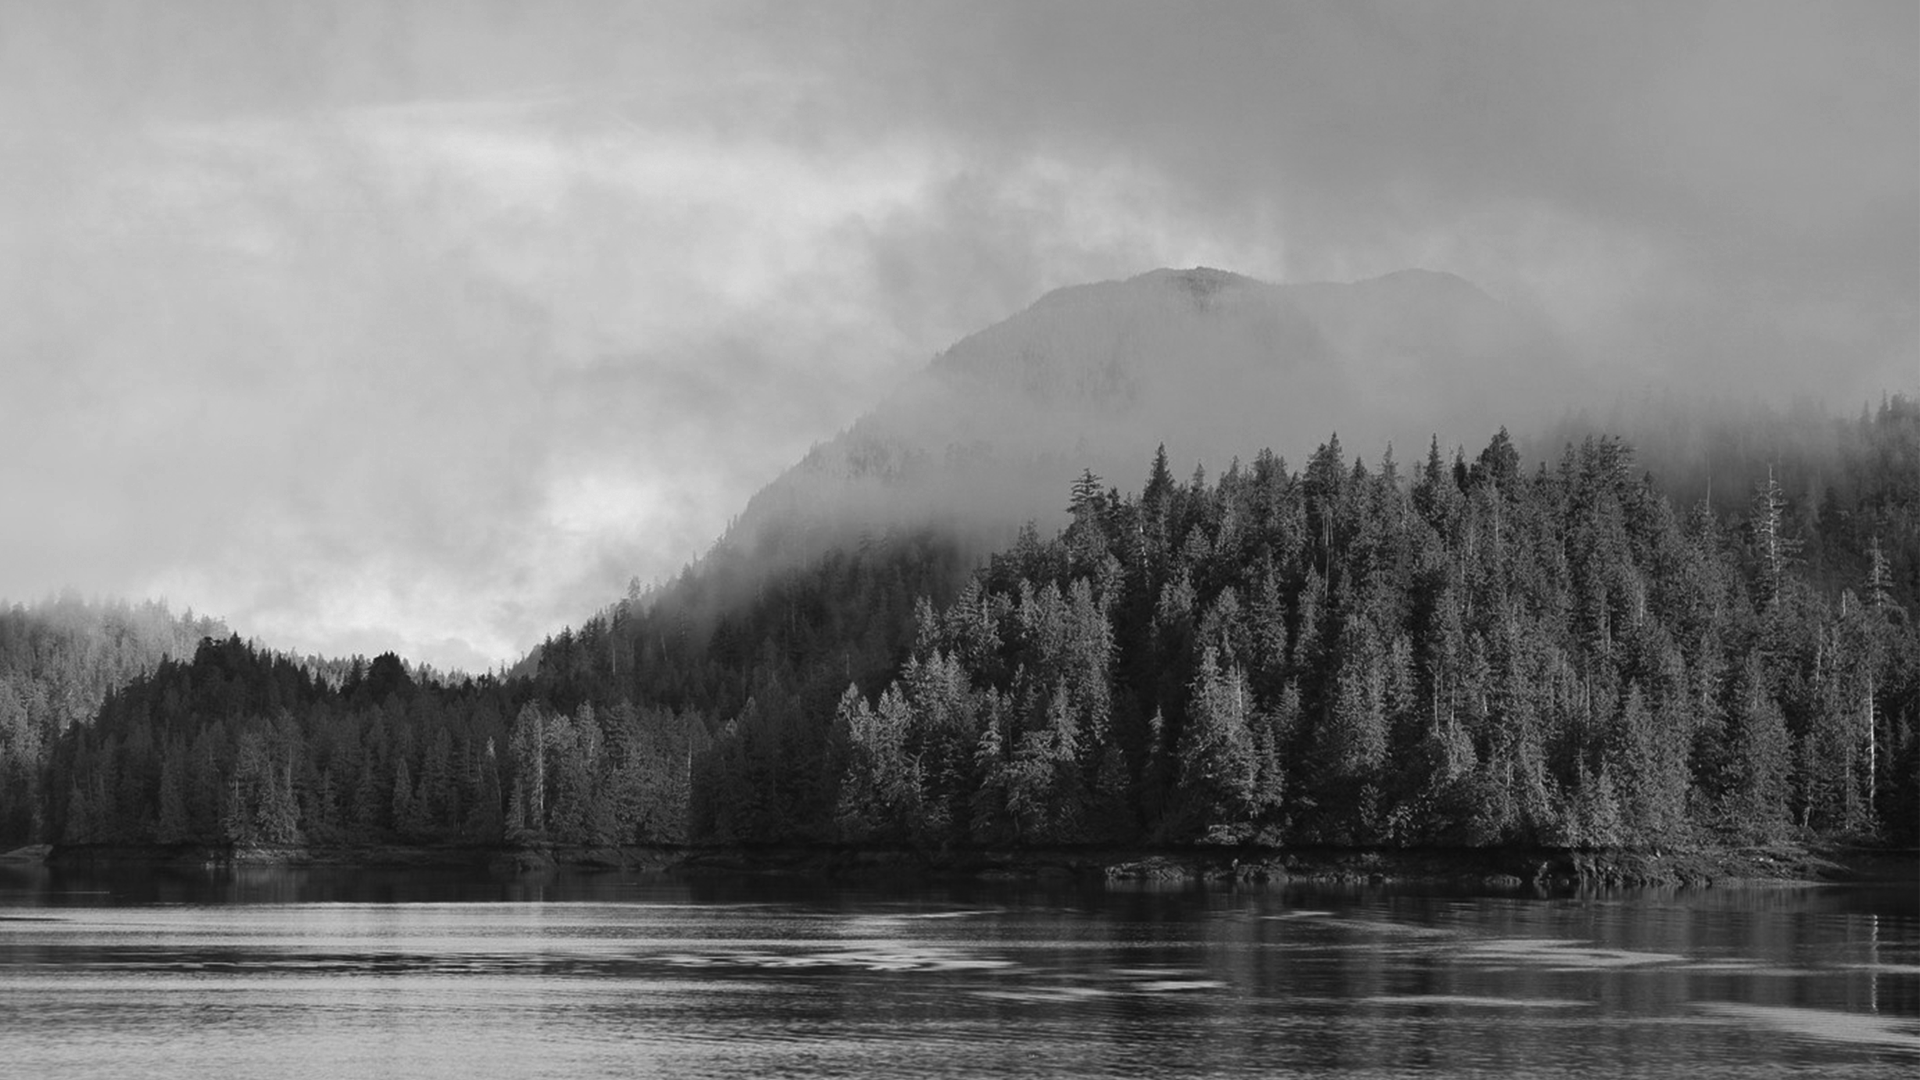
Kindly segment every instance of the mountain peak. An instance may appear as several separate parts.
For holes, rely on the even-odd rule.
[[[1245,275],[1210,267],[1197,266],[1190,268],[1159,268],[1128,278],[1065,286],[1050,291],[1035,301],[1030,310],[1035,312],[1089,304],[1098,305],[1136,302],[1141,291],[1157,292],[1163,295],[1184,295],[1203,307],[1215,296],[1225,290],[1252,287],[1265,287],[1266,283]]]
[[[1183,289],[1197,298],[1205,298],[1225,288],[1263,284],[1253,278],[1229,271],[1200,266],[1188,269],[1160,268],[1129,279],[1130,285],[1134,283]]]
[[[1558,397],[1570,372],[1552,343],[1471,283],[1453,274],[1413,268],[1354,283],[1275,284],[1211,267],[1156,269],[1134,277],[1057,288],[1020,313],[963,338],[851,427],[819,447],[751,503],[730,534],[746,549],[806,558],[855,530],[937,520],[963,523],[984,536],[1004,538],[1023,520],[1053,521],[1060,515],[1061,491],[1085,469],[1106,476],[1132,476],[1162,443],[1185,462],[1204,461],[1214,469],[1265,446],[1298,459],[1336,427],[1354,447],[1425,445],[1432,433],[1472,433],[1532,415],[1537,403]]]

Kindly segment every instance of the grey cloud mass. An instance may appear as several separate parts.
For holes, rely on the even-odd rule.
[[[0,8],[0,525],[0,596],[25,600],[59,588],[169,597],[286,649],[404,653],[444,666],[486,668],[704,549],[761,484],[874,404],[940,349],[1062,285],[1205,263],[1275,281],[1356,280],[1414,265],[1453,272],[1543,319],[1622,386],[1821,396],[1837,410],[1920,381],[1920,9],[1909,3],[984,4],[14,3]]]

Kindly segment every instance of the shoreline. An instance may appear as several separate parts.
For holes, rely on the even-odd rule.
[[[407,869],[482,869],[507,875],[568,869],[738,876],[780,876],[834,880],[915,879],[954,881],[1204,882],[1248,885],[1293,883],[1461,886],[1553,892],[1595,888],[1920,881],[1920,851],[1824,845],[1781,845],[1756,849],[1706,848],[1662,851],[1487,848],[1254,848],[1250,847],[934,849],[868,845],[687,846],[429,846],[388,844],[355,847],[158,845],[40,845],[0,854],[0,864],[64,868],[114,866],[227,868],[253,866]]]

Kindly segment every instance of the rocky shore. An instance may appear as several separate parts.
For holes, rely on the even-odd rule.
[[[1177,848],[1156,850],[1088,848],[964,849],[933,850],[868,845],[542,847],[385,845],[368,847],[145,845],[67,845],[18,849],[0,859],[64,867],[102,864],[215,867],[245,865],[483,868],[498,873],[542,872],[563,868],[702,874],[778,875],[835,879],[918,878],[933,880],[1048,880],[1098,882],[1334,883],[1427,885],[1558,892],[1594,888],[1775,882],[1920,881],[1920,852],[1855,847],[1782,845],[1768,848],[1670,850],[1666,851],[1526,849]]]
[[[1189,848],[1154,851],[1074,849],[979,850],[934,852],[868,848],[717,849],[687,852],[677,865],[686,870],[862,877],[902,875],[971,879],[1068,879],[1109,881],[1199,881],[1248,884],[1296,882],[1477,887],[1539,891],[1674,885],[1700,886],[1754,882],[1809,883],[1908,879],[1920,882],[1920,853],[1877,849],[1783,846],[1764,849],[1717,849],[1659,852],[1534,849],[1239,849]]]

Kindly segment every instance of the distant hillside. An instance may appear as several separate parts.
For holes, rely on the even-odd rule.
[[[1183,480],[1199,466],[1216,477],[1236,458],[1270,447],[1297,464],[1332,433],[1371,461],[1391,442],[1404,462],[1422,454],[1437,431],[1444,447],[1481,444],[1503,424],[1541,426],[1592,398],[1592,381],[1546,330],[1454,275],[1412,269],[1353,284],[1274,285],[1219,269],[1159,269],[1131,279],[1055,289],[1024,311],[959,341],[896,391],[757,493],[707,555],[680,577],[609,611],[581,633],[611,637],[615,653],[638,650],[633,687],[654,686],[643,671],[648,655],[677,673],[665,700],[726,717],[748,697],[751,681],[718,679],[697,692],[686,680],[704,664],[709,641],[746,634],[753,645],[773,622],[775,598],[819,593],[847,574],[897,576],[937,602],[946,600],[990,553],[1007,548],[1027,522],[1047,534],[1067,522],[1065,491],[1090,474],[1112,491],[1135,489],[1159,446]],[[888,591],[885,613],[855,635],[871,647],[851,650],[843,667],[856,676],[896,660],[897,630],[915,593]],[[651,651],[628,641],[613,624],[645,611],[649,625],[673,626],[672,642],[656,634]],[[512,670],[517,677],[542,668],[543,646]],[[573,659],[556,658],[547,671],[576,666]],[[844,681],[808,690],[837,694]],[[795,654],[793,663],[813,671],[809,657]]]
[[[933,523],[988,547],[1004,544],[1027,519],[1052,528],[1066,519],[1059,493],[1086,468],[1122,487],[1138,483],[1140,464],[1163,442],[1176,469],[1222,471],[1233,457],[1266,445],[1298,461],[1332,430],[1371,456],[1391,440],[1404,458],[1424,450],[1431,434],[1476,445],[1501,424],[1544,422],[1588,394],[1591,380],[1545,330],[1453,275],[1412,270],[1354,284],[1273,285],[1216,269],[1158,270],[1131,279],[1059,289],[1010,319],[965,338],[868,414],[814,451],[752,499],[722,543],[750,557],[801,562],[860,532]]]
[[[764,489],[711,552],[677,579],[553,637],[525,666],[536,698],[564,711],[625,700],[702,718],[714,744],[692,770],[688,813],[695,835],[756,839],[833,836],[849,738],[886,740],[920,706],[909,684],[927,672],[927,643],[980,615],[1003,643],[1046,587],[1065,597],[1077,578],[1113,603],[1106,617],[1136,674],[1108,686],[1105,725],[1125,732],[1123,789],[1158,792],[1123,817],[1152,821],[1166,809],[1172,759],[1153,755],[1177,740],[1201,651],[1174,615],[1206,611],[1209,591],[1230,582],[1238,605],[1261,580],[1253,564],[1208,555],[1226,541],[1189,521],[1168,525],[1166,500],[1213,507],[1207,529],[1250,528],[1241,496],[1251,474],[1292,493],[1272,544],[1285,539],[1289,635],[1307,610],[1353,602],[1338,592],[1329,490],[1371,491],[1362,517],[1429,552],[1352,572],[1352,582],[1398,579],[1385,623],[1404,622],[1432,588],[1492,589],[1467,606],[1511,636],[1512,580],[1541,591],[1541,631],[1565,639],[1561,662],[1592,668],[1565,577],[1590,575],[1594,551],[1563,548],[1572,499],[1599,498],[1606,525],[1611,595],[1639,627],[1644,596],[1699,586],[1686,575],[1706,572],[1724,597],[1709,617],[1720,637],[1688,646],[1722,692],[1726,673],[1759,662],[1767,634],[1851,626],[1866,587],[1897,616],[1920,596],[1913,487],[1902,470],[1920,444],[1920,412],[1898,395],[1855,423],[1809,412],[1714,412],[1677,402],[1658,410],[1615,407],[1656,425],[1656,454],[1642,455],[1598,430],[1586,411],[1621,401],[1527,319],[1451,275],[1409,271],[1354,285],[1276,286],[1200,268],[1065,289],[957,344],[907,385]],[[1907,734],[1878,728],[1908,675],[1859,675],[1875,689],[1840,688],[1831,675],[1766,668],[1767,692],[1790,716],[1786,733],[1804,753],[1875,754],[1874,747],[1810,744],[1841,730],[1842,700],[1875,716],[1865,727],[1910,752]],[[1003,756],[1023,733],[1051,730],[1052,689],[1011,653],[941,679],[998,694],[963,726],[973,735],[1001,729]],[[1554,788],[1529,836],[1556,835],[1612,798],[1585,783],[1573,740],[1556,748]],[[1834,828],[1880,797],[1848,787],[1891,766],[1885,755],[1834,767],[1852,779],[1819,797]],[[1453,518],[1412,526],[1406,500],[1483,497],[1496,476],[1481,524],[1463,531]],[[1529,491],[1537,544],[1524,558],[1483,560],[1507,538],[1509,502]],[[1123,509],[1102,526],[1109,560],[1079,557],[1072,534],[1093,506]],[[889,832],[897,776],[862,796],[861,827]],[[1320,671],[1323,712],[1343,685],[1384,675],[1369,661],[1353,671]],[[946,789],[943,837],[975,794]],[[1168,585],[1164,560],[1190,564],[1192,597]],[[1077,745],[1086,785],[1113,770]],[[1788,574],[1806,607],[1776,619]],[[1295,827],[1340,836],[1342,814],[1311,827],[1305,805]],[[1758,707],[1758,673],[1727,709]],[[1608,694],[1653,675],[1617,669]],[[1690,569],[1675,560],[1684,538],[1705,562]],[[988,618],[977,591],[998,581],[1001,594]],[[1275,653],[1262,662],[1309,671],[1303,657]],[[1022,724],[995,729],[996,708],[1020,711]],[[1582,488],[1594,469],[1607,474],[1604,498]],[[1695,487],[1704,473],[1720,482],[1710,503]],[[1546,805],[1583,789],[1599,803]],[[1700,784],[1726,785],[1703,761]],[[964,739],[943,751],[957,771]]]
[[[1821,501],[1833,498],[1864,508],[1853,533],[1898,536],[1898,515],[1875,508],[1905,505],[1914,492],[1881,490],[1900,481],[1900,463],[1876,459],[1914,422],[1905,398],[1884,406],[1879,423],[1841,424],[1821,409],[1709,408],[1678,399],[1634,400],[1581,365],[1574,350],[1526,316],[1454,275],[1411,269],[1356,283],[1271,284],[1221,270],[1195,267],[1055,290],[1011,318],[962,339],[847,429],[822,443],[752,498],[712,551],[676,579],[612,605],[578,632],[611,659],[596,693],[650,695],[726,718],[750,697],[754,682],[740,673],[769,666],[740,650],[804,638],[786,662],[813,672],[826,636],[804,623],[856,579],[882,578],[881,613],[839,645],[844,676],[863,678],[892,661],[915,592],[943,603],[991,553],[1008,548],[1028,521],[1044,535],[1066,524],[1068,489],[1091,482],[1113,493],[1138,487],[1158,446],[1182,481],[1200,469],[1213,478],[1264,447],[1296,466],[1334,433],[1353,456],[1376,463],[1390,443],[1403,467],[1437,445],[1444,458],[1508,429],[1525,459],[1550,462],[1590,435],[1623,434],[1641,450],[1636,460],[1683,509],[1711,493],[1715,512],[1739,517],[1757,482],[1773,467],[1795,516],[1811,534]],[[1811,553],[1818,576],[1837,582],[1858,574],[1864,546],[1851,541]],[[565,670],[583,669],[570,629],[555,639],[563,654],[544,666],[549,690],[579,682]],[[1895,550],[1891,569],[1902,586],[1919,571]],[[512,670],[516,677],[541,673],[543,648]],[[664,684],[649,674],[649,662],[676,674]]]

